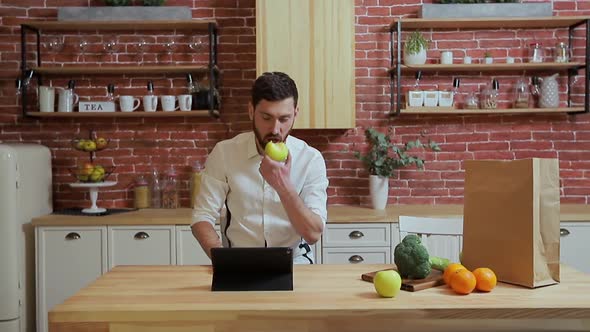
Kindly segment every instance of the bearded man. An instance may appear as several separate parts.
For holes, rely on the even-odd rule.
[[[201,186],[193,209],[191,229],[193,234],[207,255],[211,258],[211,248],[220,247],[292,247],[294,263],[313,264],[313,254],[309,245],[319,241],[327,220],[327,191],[328,183],[325,162],[320,152],[300,139],[289,135],[299,111],[298,104],[298,92],[295,82],[284,72],[263,73],[252,85],[251,101],[248,107],[249,117],[252,122],[252,131],[239,134],[233,138],[217,143],[207,159],[201,181]],[[289,152],[285,162],[274,161],[264,152],[266,143],[271,142],[285,142]],[[221,240],[213,226],[220,219]],[[221,216],[224,206],[226,210],[225,217]]]

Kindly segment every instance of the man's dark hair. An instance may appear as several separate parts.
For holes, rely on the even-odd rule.
[[[254,108],[261,100],[274,101],[280,101],[293,96],[295,108],[297,106],[298,98],[298,93],[296,84],[287,74],[280,72],[265,72],[256,79],[252,87],[252,104]]]

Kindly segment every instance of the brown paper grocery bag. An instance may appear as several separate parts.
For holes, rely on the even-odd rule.
[[[532,288],[558,283],[560,279],[559,268],[560,214],[559,169],[558,159],[546,159],[535,158],[515,161],[466,161],[464,207],[462,263],[469,269],[480,267],[490,267],[496,274],[499,281],[516,284]]]

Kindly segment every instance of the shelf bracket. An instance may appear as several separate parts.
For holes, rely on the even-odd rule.
[[[38,29],[29,26],[25,24],[21,24],[21,77],[22,81],[21,90],[21,105],[23,118],[27,118],[28,116],[26,111],[28,103],[28,87],[32,78],[35,74],[35,72],[27,67],[27,29],[35,33],[37,37],[36,43],[37,57],[37,63],[40,64],[40,33]],[[37,74],[37,81],[40,82],[40,78]]]
[[[395,31],[390,28],[390,49],[391,59],[390,63],[392,67],[390,71],[390,109],[389,116],[398,116],[401,111],[401,19],[395,23]],[[394,100],[394,89],[396,95]],[[392,68],[395,63],[395,69]],[[393,37],[395,32],[395,38]],[[394,54],[396,55],[394,60]]]
[[[585,113],[590,112],[590,82],[589,84],[590,76],[590,66],[587,65],[590,60],[590,19],[585,19],[586,27],[586,33],[585,66],[585,79],[584,77],[585,85],[585,92],[584,101]],[[570,36],[571,39],[571,33]]]
[[[213,118],[219,118],[219,110],[220,104],[218,96],[218,89],[219,85],[218,82],[219,78],[217,74],[217,30],[215,24],[209,22],[208,26],[209,40],[210,49],[209,56],[209,114]]]

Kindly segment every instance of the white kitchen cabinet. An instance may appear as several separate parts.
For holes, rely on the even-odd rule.
[[[392,225],[388,223],[354,223],[350,224],[327,224],[324,232],[321,244],[322,248],[322,264],[388,264],[392,262],[391,252],[392,244],[392,234],[391,229]]]
[[[299,112],[294,125],[295,129],[355,128],[356,112],[355,73],[355,2],[351,0],[256,0],[256,62],[257,76],[268,71],[281,71],[289,74],[297,84],[299,95],[298,105],[303,112]]]
[[[36,227],[36,237],[37,309],[37,332],[47,332],[47,312],[54,306],[60,303],[94,280],[107,271],[107,242],[106,227],[102,226],[86,227]]]
[[[176,236],[177,256],[176,265],[211,265],[211,261],[202,248],[194,236],[189,225],[178,225],[176,228]],[[219,226],[216,224],[215,229],[219,237],[220,235]]]
[[[590,222],[562,222],[560,226],[560,261],[577,269],[586,273],[590,273],[590,260],[587,254],[590,250]]]
[[[108,226],[108,247],[109,269],[118,265],[176,265],[175,225],[170,226]]]

